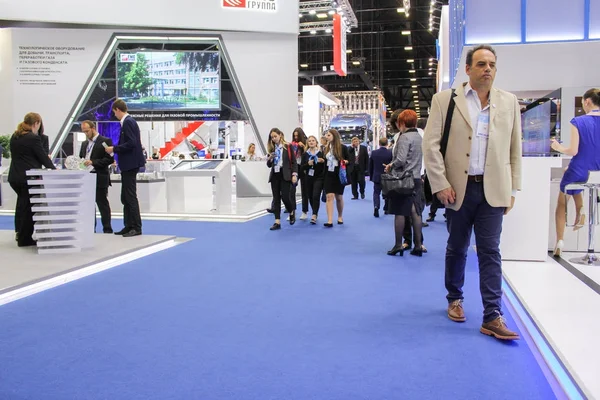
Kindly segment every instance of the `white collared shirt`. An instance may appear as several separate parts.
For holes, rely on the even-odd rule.
[[[466,84],[464,90],[468,108],[471,125],[473,130],[472,135],[470,161],[468,175],[483,175],[485,170],[489,133],[490,103],[483,109],[477,92],[471,88],[470,82]]]
[[[123,116],[123,117],[120,121],[121,126],[123,126],[124,120],[130,115],[127,113],[126,112]]]
[[[90,160],[91,155],[91,151],[92,151],[96,141],[99,135],[97,132],[96,135],[90,140],[89,138],[88,140],[85,157],[85,160]]]

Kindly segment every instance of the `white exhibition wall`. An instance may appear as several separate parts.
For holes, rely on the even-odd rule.
[[[548,94],[562,87],[561,121],[562,125],[561,138],[567,145],[570,140],[570,132],[569,121],[574,115],[574,97],[580,96],[588,89],[594,87],[600,87],[600,75],[597,68],[600,63],[600,41],[549,43],[508,45],[494,45],[498,58],[498,70],[494,86],[515,93],[540,92]],[[468,80],[465,70],[466,54],[470,47],[465,45],[457,74],[453,86],[455,87]]]
[[[0,94],[0,102],[4,118],[0,118],[0,134],[10,134],[26,112],[35,111],[42,115],[46,131],[52,144],[100,57],[113,33],[111,29],[76,29],[13,28],[0,30],[0,43],[4,44],[0,53],[0,65],[10,65],[0,71],[0,87],[13,88]],[[234,71],[258,129],[258,135],[265,143],[271,128],[277,126],[285,132],[291,132],[297,122],[297,34],[219,32],[211,34],[221,34]],[[27,59],[18,53],[23,46],[37,47],[74,48],[70,50],[61,49],[49,56],[62,64],[35,64],[35,70],[27,70]],[[152,35],[163,34],[169,31],[151,31]],[[144,31],[120,31],[125,34],[140,33]],[[28,76],[31,72],[39,75],[40,71],[48,76]],[[179,31],[178,34],[187,34],[195,32]]]
[[[542,90],[550,92],[562,87],[600,86],[600,75],[598,71],[598,65],[600,65],[600,41],[589,41],[587,42],[544,43],[536,44],[502,45],[494,45],[498,58],[498,70],[495,83],[497,87],[510,92]],[[470,47],[465,46],[454,82],[454,87],[468,80],[465,70],[466,53]]]
[[[249,7],[267,5],[269,9],[275,7],[276,11],[260,9],[225,7],[227,0],[171,0],[167,2],[148,2],[141,0],[130,0],[126,1],[110,0],[99,2],[86,2],[82,9],[82,3],[76,0],[56,0],[52,2],[41,2],[37,0],[0,0],[0,19],[4,20],[59,23],[71,23],[117,26],[136,28],[150,27],[155,28],[197,29],[210,30],[250,32],[298,33],[299,27],[298,22],[299,4],[298,0],[256,0],[247,2]]]
[[[12,55],[12,31],[7,29],[0,29],[0,111],[0,135],[7,135],[12,133],[16,127],[16,123],[13,114],[13,86],[12,84],[13,80],[12,76],[13,72]]]

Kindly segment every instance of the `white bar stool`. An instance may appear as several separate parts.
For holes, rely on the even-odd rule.
[[[599,199],[598,194],[600,186],[600,171],[589,171],[588,180],[585,182],[579,182],[566,185],[565,190],[588,190],[589,202],[588,229],[589,227],[588,238],[588,250],[586,256],[570,259],[569,261],[576,264],[592,266],[600,266],[600,259],[595,253],[595,227],[599,225],[598,205]]]

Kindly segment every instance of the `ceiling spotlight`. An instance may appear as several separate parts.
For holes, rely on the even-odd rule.
[[[429,72],[430,77],[433,73],[431,72]]]
[[[312,30],[311,29],[310,34],[314,35],[318,32],[316,30]]]
[[[329,27],[328,30],[327,28],[325,32],[328,33],[332,33],[332,31]]]
[[[413,90],[413,94],[418,94],[418,91],[417,90]]]
[[[347,49],[346,52],[348,54],[352,54],[352,50],[351,49]]]
[[[413,50],[413,47],[411,46],[406,46],[404,49],[407,51],[409,51]]]
[[[309,13],[311,15],[315,15],[316,14],[316,10],[310,10]]]
[[[405,11],[405,8],[398,8],[397,11],[399,13],[405,13],[406,9]]]
[[[325,73],[327,70],[327,66],[323,66],[322,68]]]
[[[414,59],[407,59],[408,64],[409,63],[413,63],[414,61]]]
[[[303,14],[299,14],[299,18],[302,18],[303,16]]]
[[[432,58],[430,58],[429,61],[432,62],[435,60]]]
[[[360,61],[353,61],[352,64],[355,65],[360,65]]]
[[[305,68],[309,67],[308,66],[308,64],[300,64],[300,67]]]
[[[412,85],[412,88],[416,88],[419,86],[416,85]]]
[[[433,66],[433,63],[429,63],[429,66]]]
[[[409,70],[409,73],[416,73],[416,71],[414,70]]]
[[[335,10],[331,10],[327,13],[330,15],[333,15],[337,12]]]
[[[417,79],[415,78],[411,78],[410,81],[413,82],[417,81]]]
[[[409,31],[402,31],[401,34],[404,35],[410,35],[411,32]]]
[[[328,17],[328,14],[324,13],[319,13],[318,15],[317,13],[317,18],[323,19]]]

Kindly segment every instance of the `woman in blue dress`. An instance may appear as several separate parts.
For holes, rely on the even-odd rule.
[[[571,140],[568,148],[553,139],[551,145],[554,150],[573,157],[560,183],[560,191],[555,215],[557,240],[553,256],[560,257],[564,245],[563,239],[566,222],[566,212],[567,196],[573,196],[576,208],[575,225],[574,229],[578,230],[585,225],[585,216],[583,212],[583,197],[582,190],[566,190],[566,186],[572,183],[587,181],[589,172],[600,170],[600,89],[590,89],[583,96],[583,108],[586,114],[572,119]]]

